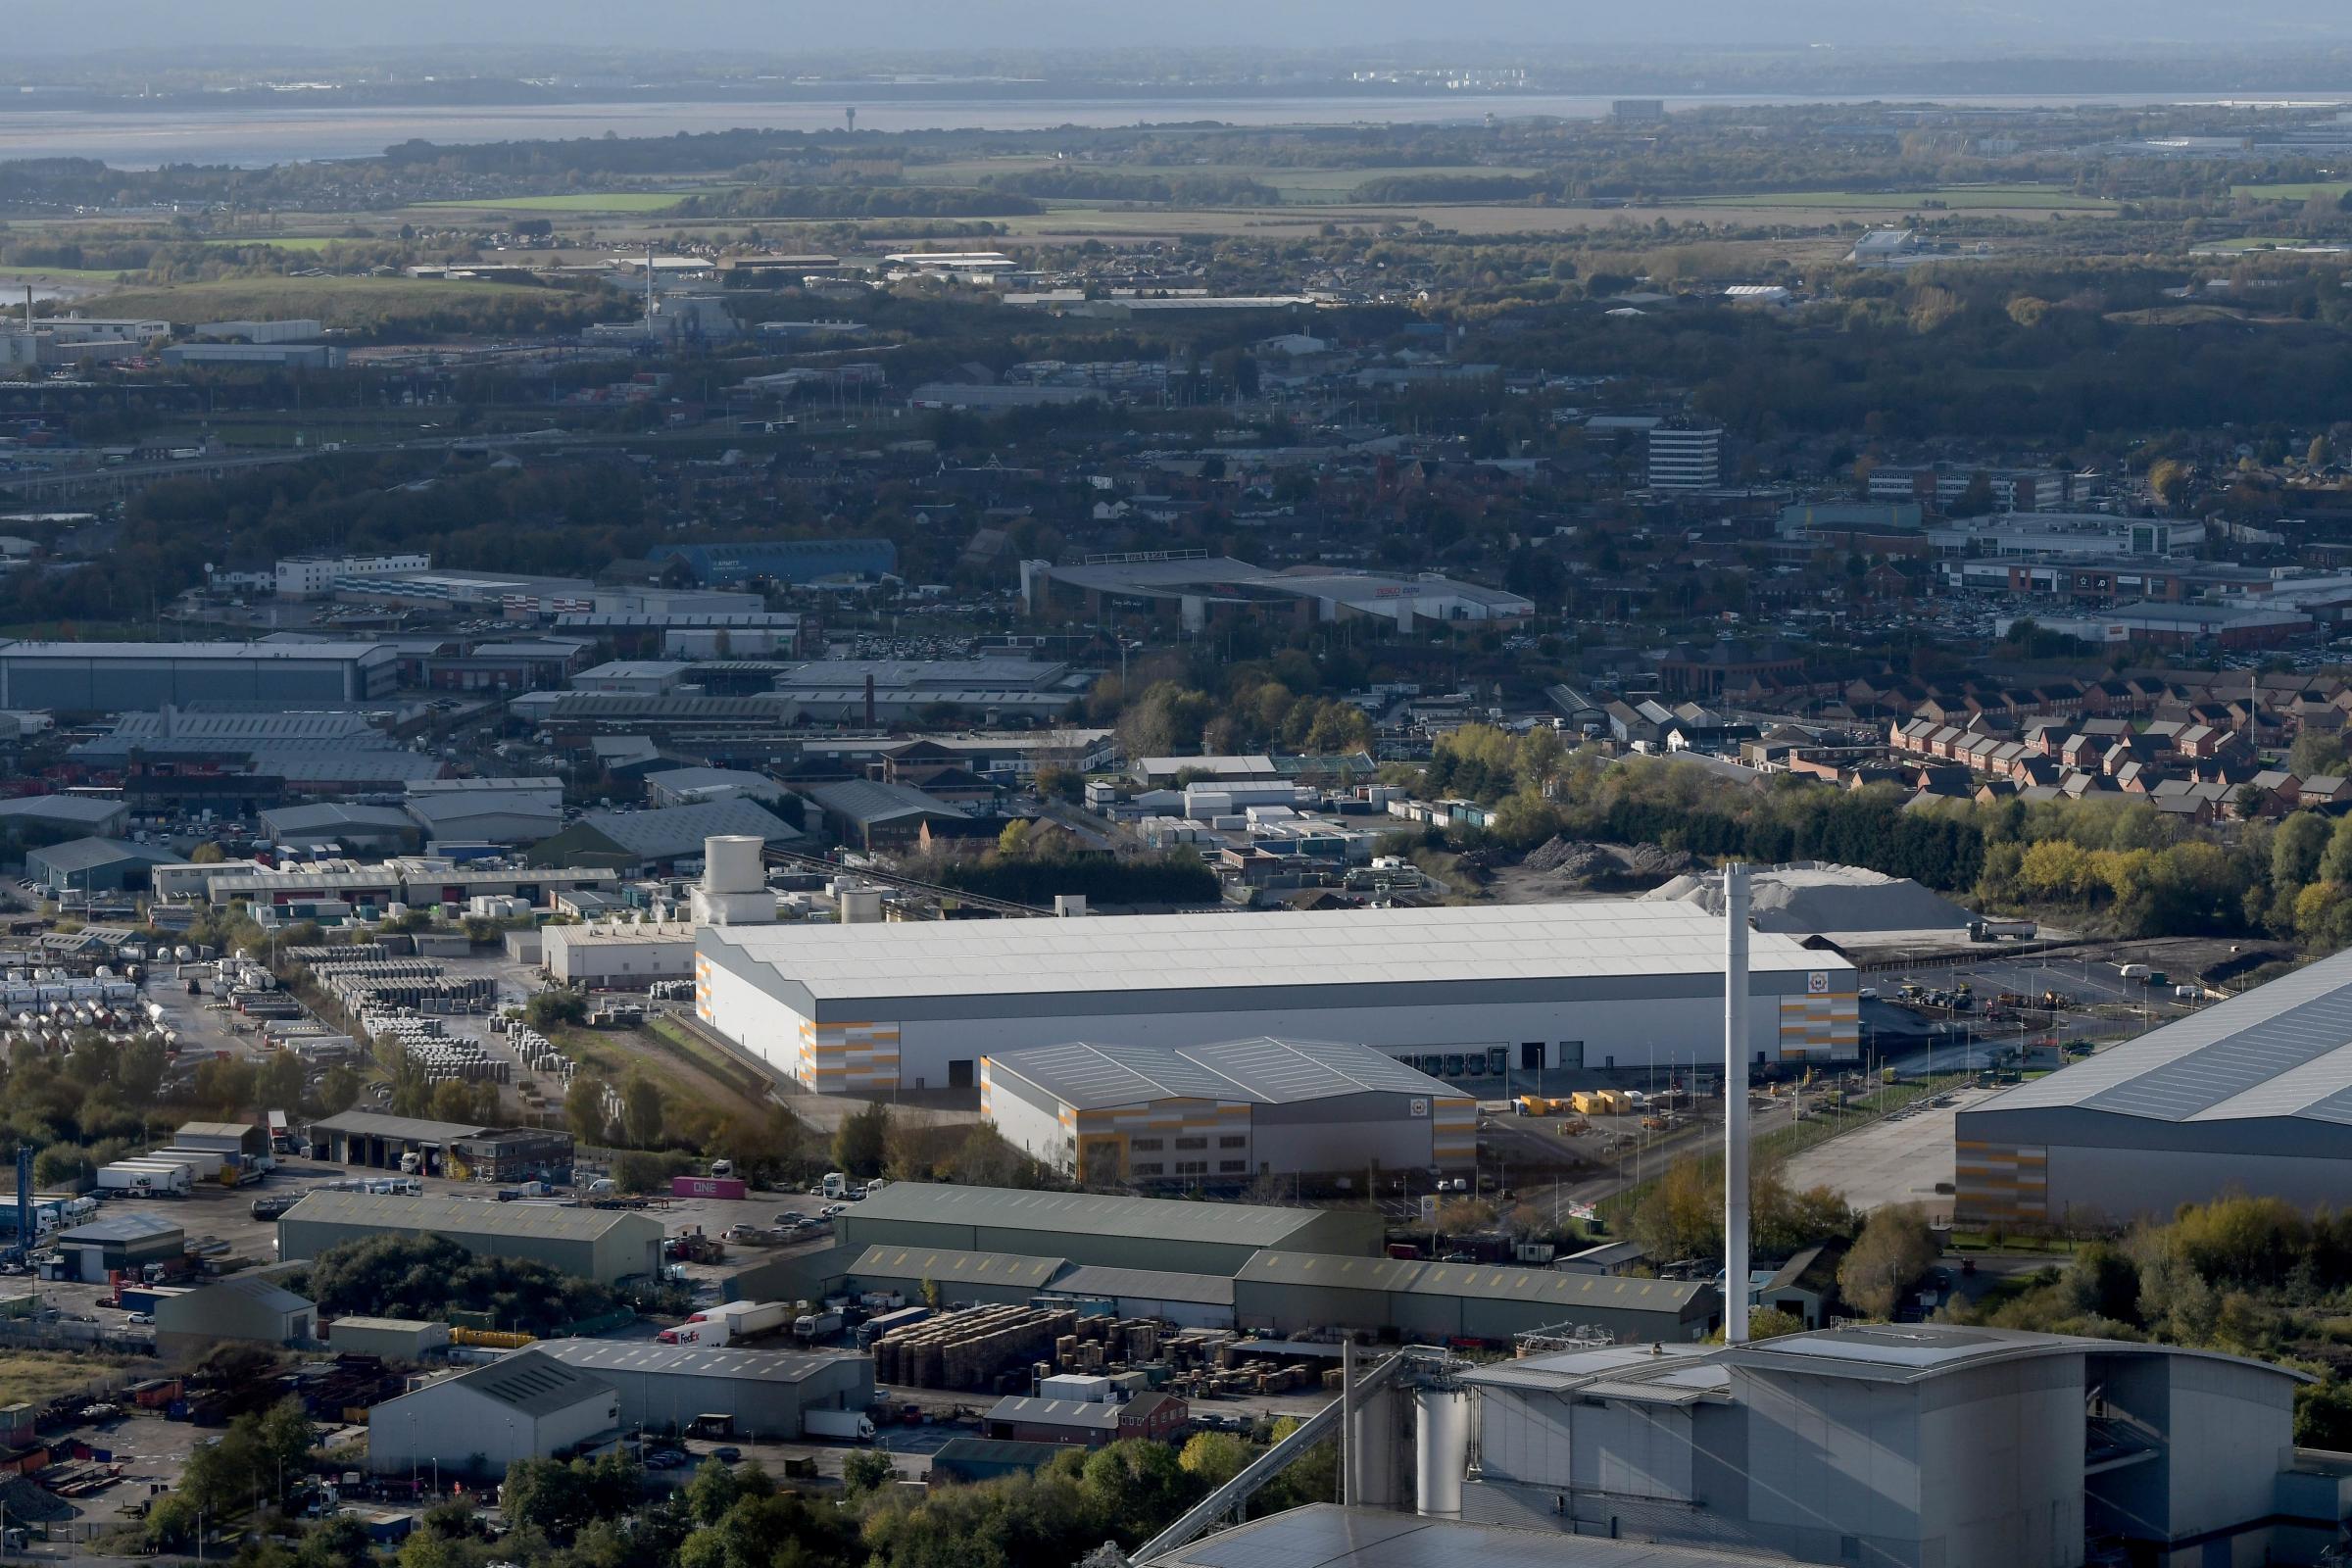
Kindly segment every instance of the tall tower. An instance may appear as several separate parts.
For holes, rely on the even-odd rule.
[[[1725,969],[1725,1274],[1724,1285],[1725,1344],[1737,1346],[1748,1339],[1747,1278],[1749,1247],[1748,1136],[1748,939],[1749,874],[1747,865],[1734,860],[1724,867]]]
[[[847,132],[854,134],[856,130],[857,110],[854,105],[845,107],[845,118]]]

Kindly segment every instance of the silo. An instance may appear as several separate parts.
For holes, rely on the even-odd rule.
[[[1462,1492],[1468,1464],[1471,1395],[1459,1387],[1439,1386],[1420,1389],[1416,1395],[1418,1425],[1416,1448],[1416,1507],[1420,1516],[1459,1519],[1462,1509]]]
[[[751,835],[709,836],[705,841],[706,864],[703,887],[706,892],[715,895],[756,893],[764,891],[766,885],[762,860],[763,839]]]

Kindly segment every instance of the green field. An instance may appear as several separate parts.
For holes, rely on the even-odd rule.
[[[1909,191],[1882,192],[1814,191],[1727,194],[1688,198],[1684,205],[1754,208],[1774,207],[1887,211],[1912,211],[1936,201],[1950,211],[2004,209],[2110,211],[2118,204],[2108,199],[2085,197],[2053,186],[2034,184],[1961,185]]]
[[[2336,181],[2308,181],[2267,184],[2234,185],[2231,189],[2232,196],[2261,200],[2303,202],[2316,195],[2330,200],[2339,200],[2352,186],[2352,182]]]
[[[419,203],[418,208],[582,214],[616,213],[639,214],[664,212],[686,196],[710,192],[727,187],[705,187],[701,190],[636,191],[595,193],[565,193],[506,198],[476,198]]]

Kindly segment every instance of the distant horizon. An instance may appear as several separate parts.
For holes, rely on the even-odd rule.
[[[413,53],[482,48],[562,54],[615,48],[649,60],[701,54],[778,59],[822,52],[933,57],[945,52],[1030,53],[1134,48],[1322,50],[1427,49],[1436,65],[1450,53],[1505,45],[1527,49],[1653,48],[1662,56],[1689,56],[1693,37],[1715,52],[1779,51],[1807,48],[2109,51],[2116,59],[2148,50],[2217,47],[2239,51],[2352,45],[2352,16],[2339,0],[2269,0],[2228,9],[2186,0],[2049,0],[2038,8],[1965,0],[1937,10],[1898,10],[1863,0],[1789,0],[1766,9],[1728,0],[1694,0],[1676,14],[1668,36],[1653,14],[1575,0],[1463,0],[1447,13],[1446,39],[1431,39],[1428,9],[1396,0],[1294,0],[1279,6],[1201,0],[1182,9],[1106,8],[1087,0],[1033,0],[1009,23],[999,8],[941,0],[901,0],[879,27],[867,13],[764,0],[577,0],[563,13],[558,43],[543,13],[458,0],[416,0],[397,8],[336,0],[118,0],[103,8],[104,40],[91,37],[93,14],[44,7],[12,19],[5,36],[17,57],[168,63],[187,51],[255,51],[287,58],[360,48]]]

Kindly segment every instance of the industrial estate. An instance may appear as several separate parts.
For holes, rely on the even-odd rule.
[[[754,7],[405,8],[117,5],[10,18],[0,55],[0,1561],[303,1568],[2346,1568],[2352,1559],[2352,21],[2317,4],[1746,11],[1704,0],[1668,19],[1482,0],[1407,26],[1397,6],[1198,10]]]

